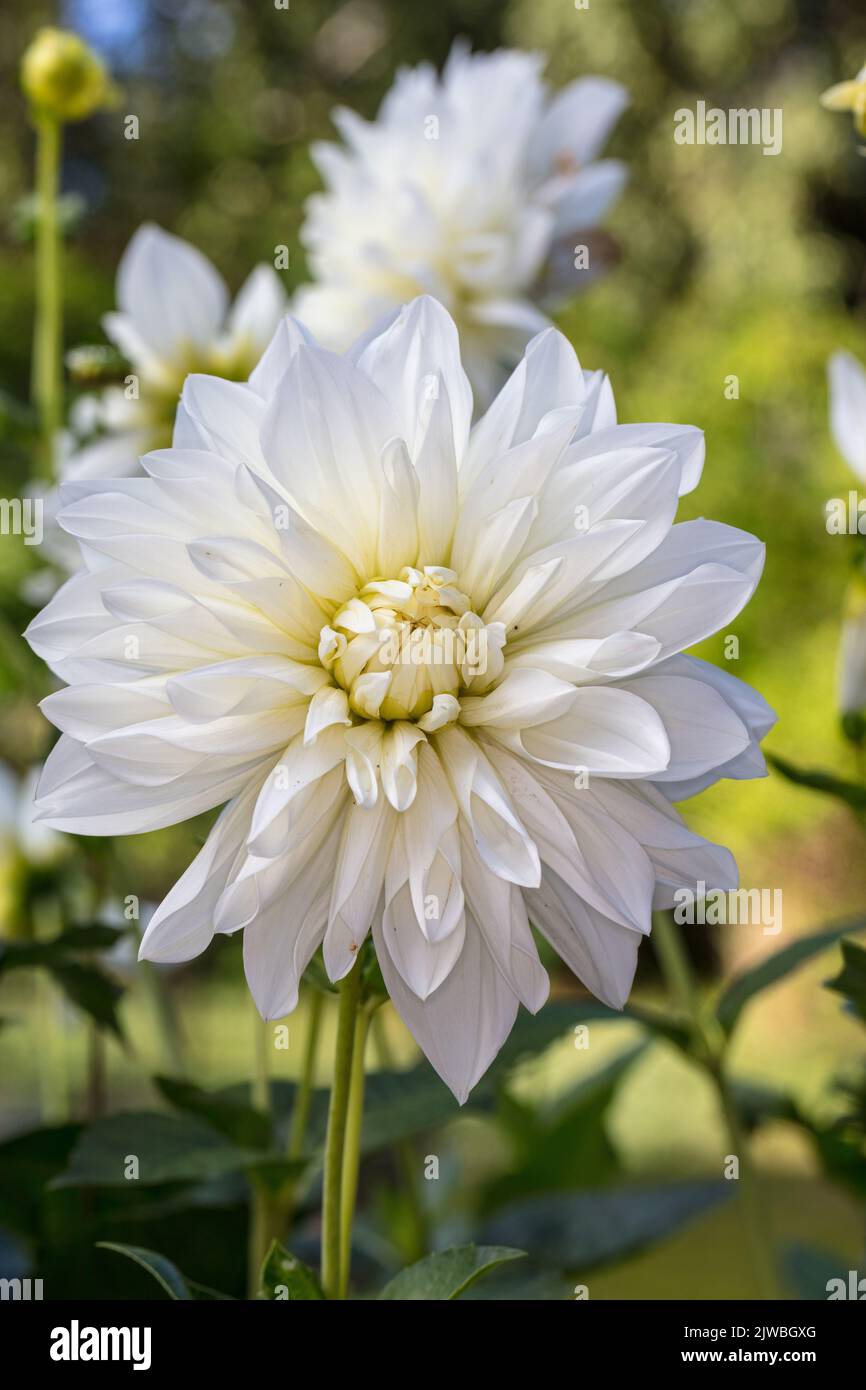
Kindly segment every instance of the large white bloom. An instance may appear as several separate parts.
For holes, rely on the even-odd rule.
[[[326,346],[342,351],[384,313],[419,294],[430,293],[446,306],[458,324],[464,361],[479,406],[488,403],[531,336],[548,323],[541,309],[574,292],[596,268],[575,270],[575,251],[623,188],[625,169],[619,161],[598,159],[599,151],[627,101],[625,90],[612,80],[586,76],[551,96],[541,76],[543,57],[518,51],[470,54],[461,44],[455,46],[440,78],[428,63],[399,73],[373,124],[341,107],[333,119],[346,145],[316,144],[312,154],[328,191],[310,198],[302,234],[315,284],[300,290],[293,309]]]
[[[756,587],[764,548],[750,535],[704,520],[673,525],[679,494],[697,484],[704,448],[699,430],[675,425],[617,425],[607,377],[582,371],[568,342],[551,328],[538,335],[488,413],[470,430],[472,401],[453,322],[437,302],[419,298],[341,358],[316,346],[297,322],[285,320],[247,386],[195,375],[185,384],[173,448],[146,457],[147,478],[68,484],[61,524],[81,542],[86,569],[66,584],[28,630],[31,644],[70,685],[45,700],[44,712],[63,732],[40,784],[41,813],[56,827],[84,834],[145,832],[224,804],[204,847],[151,919],[142,954],[156,961],[181,961],[202,952],[216,932],[243,930],[246,975],[262,1015],[279,1018],[295,1006],[300,976],[320,943],[331,979],[348,973],[370,928],[392,1000],[429,1059],[462,1101],[511,1030],[519,1003],[537,1011],[549,990],[529,926],[533,922],[590,990],[616,1008],[625,1002],[653,904],[668,905],[680,885],[735,886],[731,855],[690,832],[670,804],[720,778],[761,775],[759,740],[773,721],[764,700],[734,678],[680,652],[732,620]]]
[[[835,443],[852,470],[862,482],[866,482],[866,372],[854,355],[838,350],[830,359],[828,366],[831,429]],[[866,576],[861,569],[849,583],[841,632],[838,663],[838,695],[839,707],[843,715],[861,712],[866,708]]]

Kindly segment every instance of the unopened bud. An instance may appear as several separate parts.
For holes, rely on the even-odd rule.
[[[114,104],[117,92],[103,63],[87,44],[75,33],[51,27],[42,27],[23,55],[21,67],[21,85],[35,112],[65,122],[82,120],[100,109]]]

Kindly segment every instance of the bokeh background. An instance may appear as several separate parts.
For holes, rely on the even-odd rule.
[[[120,110],[69,128],[62,178],[70,225],[66,245],[66,345],[101,342],[100,316],[113,305],[113,275],[123,247],[142,220],[153,220],[198,244],[234,288],[281,243],[291,249],[287,291],[306,278],[299,232],[305,198],[318,187],[307,145],[332,133],[328,112],[339,102],[372,116],[398,65],[443,60],[458,34],[485,50],[506,44],[544,51],[553,87],[586,72],[609,75],[627,86],[632,99],[608,149],[631,167],[630,187],[607,221],[610,274],[570,304],[559,320],[585,365],[611,373],[621,420],[679,420],[704,427],[709,451],[703,483],[683,509],[752,530],[767,541],[767,571],[755,599],[734,626],[740,657],[725,664],[722,634],[701,651],[759,688],[780,715],[767,747],[798,764],[859,780],[859,751],[841,733],[835,698],[837,639],[853,544],[826,532],[823,503],[854,485],[827,432],[826,357],[840,345],[866,358],[866,164],[849,120],[820,109],[818,94],[866,61],[866,16],[852,0],[600,0],[578,10],[569,0],[450,0],[411,6],[396,0],[303,1],[283,10],[257,0],[76,0],[59,7],[12,0],[0,12],[0,347],[2,491],[12,497],[30,478],[26,407],[32,316],[32,136],[17,83],[17,60],[40,21],[74,27],[104,55],[123,91]],[[123,1036],[97,1036],[82,1012],[33,972],[0,972],[0,1225],[6,1262],[26,1264],[36,1241],[56,1295],[148,1289],[91,1247],[102,1236],[167,1248],[195,1279],[239,1292],[231,1249],[244,1241],[243,1179],[233,1172],[197,1189],[198,1212],[176,1178],[144,1199],[57,1184],[86,1117],[165,1108],[151,1075],[180,1069],[204,1087],[241,1086],[250,1076],[255,1038],[235,940],[156,981],[173,1023],[167,1051],[152,987],[121,947],[107,967],[124,993],[117,1008]],[[426,1245],[481,1232],[518,1198],[638,1193],[668,1183],[695,1194],[720,1175],[728,1146],[713,1086],[685,1054],[629,1021],[593,1023],[591,1047],[576,1049],[571,1034],[581,993],[559,975],[551,1046],[508,1074],[507,1084],[457,1118],[436,1091],[444,1126],[374,1152],[362,1173],[361,1270],[391,1269]],[[755,999],[744,1014],[731,1059],[751,1098],[752,1145],[775,1238],[802,1293],[822,1268],[864,1268],[863,1140],[834,1148],[847,1102],[839,1078],[862,1085],[864,1026],[823,983],[840,969],[833,948]],[[866,911],[864,831],[849,806],[773,775],[759,783],[722,783],[689,805],[694,828],[734,849],[744,885],[783,890],[784,917],[779,937],[746,925],[692,930],[689,944],[706,992],[802,935]],[[736,1204],[696,1204],[692,1216],[584,1263],[543,1259],[522,1297],[568,1297],[569,1273],[586,1274],[592,1297],[749,1297],[757,1285]],[[6,770],[20,775],[49,750],[52,732],[34,707],[47,679],[18,638],[31,612],[21,590],[39,557],[6,537],[0,545],[0,749]],[[197,849],[199,823],[117,844],[110,864],[95,843],[67,845],[64,871],[73,900],[100,882],[107,914],[128,895],[157,902]],[[677,146],[672,113],[701,99],[720,107],[782,107],[783,153],[771,159],[757,147]],[[10,938],[51,899],[40,891],[56,867],[27,864],[8,825],[2,859],[0,931]],[[415,1053],[396,1019],[385,1009],[370,1051],[372,1067],[414,1067]],[[272,1068],[286,1095],[299,1063],[303,1008]],[[651,947],[644,947],[636,997],[667,1008]],[[54,1147],[21,1141],[42,1119],[58,1123]],[[315,1243],[315,1184],[294,1244]],[[442,1158],[439,1184],[417,1181],[428,1153]],[[326,1083],[331,1018],[326,1006],[319,1081]],[[124,113],[139,115],[141,139],[122,139]],[[26,1172],[45,1188],[21,1203]],[[739,378],[738,400],[724,393],[730,375]]]

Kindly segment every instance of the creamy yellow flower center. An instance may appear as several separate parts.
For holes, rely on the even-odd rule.
[[[470,597],[459,589],[457,573],[440,565],[421,568],[405,567],[397,579],[377,578],[365,585],[320,631],[319,660],[348,695],[351,711],[364,718],[417,721],[429,732],[455,720],[459,712],[459,696],[462,691],[483,689],[502,669],[503,624],[487,624],[472,610]]]

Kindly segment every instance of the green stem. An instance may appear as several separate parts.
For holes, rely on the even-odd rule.
[[[185,1073],[184,1046],[173,1002],[168,993],[165,980],[151,961],[143,960],[138,962],[137,969],[153,1017],[161,1054],[161,1065],[168,1075],[180,1077]]]
[[[68,1060],[69,1041],[66,1035],[63,993],[46,970],[38,969],[34,976],[36,1035],[34,1053],[38,1070],[41,1119],[46,1124],[60,1124],[68,1122],[72,1111]],[[62,928],[63,920],[59,902],[53,898],[37,899],[33,909],[32,928],[36,940],[47,940],[57,935]]]
[[[251,1176],[248,1246],[248,1298],[253,1299],[257,1296],[262,1265],[272,1240],[276,1234],[275,1226],[277,1218],[272,1194],[258,1178]],[[268,1115],[272,1115],[270,1077],[270,1024],[263,1022],[253,1003],[253,1033],[254,1051],[251,1088],[253,1105]]]
[[[107,1062],[105,1038],[99,1025],[94,1020],[87,1020],[87,1074],[85,1112],[87,1120],[92,1123],[105,1114],[107,1097]]]
[[[37,119],[36,188],[37,202],[36,255],[36,319],[32,371],[33,394],[40,421],[40,470],[44,478],[52,479],[55,441],[62,421],[61,380],[62,319],[58,201],[61,143],[60,122],[41,114]]]
[[[404,1252],[408,1263],[415,1263],[428,1252],[428,1222],[419,1187],[418,1176],[419,1163],[415,1148],[410,1139],[403,1138],[395,1146],[398,1170],[402,1177],[409,1221],[409,1230]],[[374,1015],[375,1040],[381,1066],[386,1071],[396,1070],[385,1027],[385,1011],[381,1010]]]
[[[728,1132],[732,1152],[739,1160],[738,1186],[744,1224],[753,1265],[765,1299],[781,1299],[785,1297],[779,1281],[772,1241],[766,1219],[766,1204],[761,1195],[760,1182],[751,1163],[748,1140],[724,1067],[725,1040],[720,1029],[711,1027],[703,1013],[696,979],[681,936],[670,913],[654,914],[652,937],[657,957],[669,989],[688,1021],[696,1048],[696,1055],[714,1084]]]
[[[301,1074],[298,1079],[289,1138],[288,1155],[289,1159],[300,1158],[304,1152],[311,1105],[324,996],[317,988],[310,988],[308,992],[307,1033]]]
[[[341,1262],[340,1298],[345,1298],[348,1287],[351,1262],[351,1240],[359,1177],[365,1082],[365,1053],[368,1029],[372,1011],[369,1005],[358,1010],[355,1026],[342,1179],[340,1233]]]
[[[333,1081],[330,1100],[324,1163],[321,1252],[321,1281],[326,1298],[341,1299],[341,1204],[343,1161],[352,1068],[356,1019],[360,998],[360,970],[356,964],[341,981]]]

